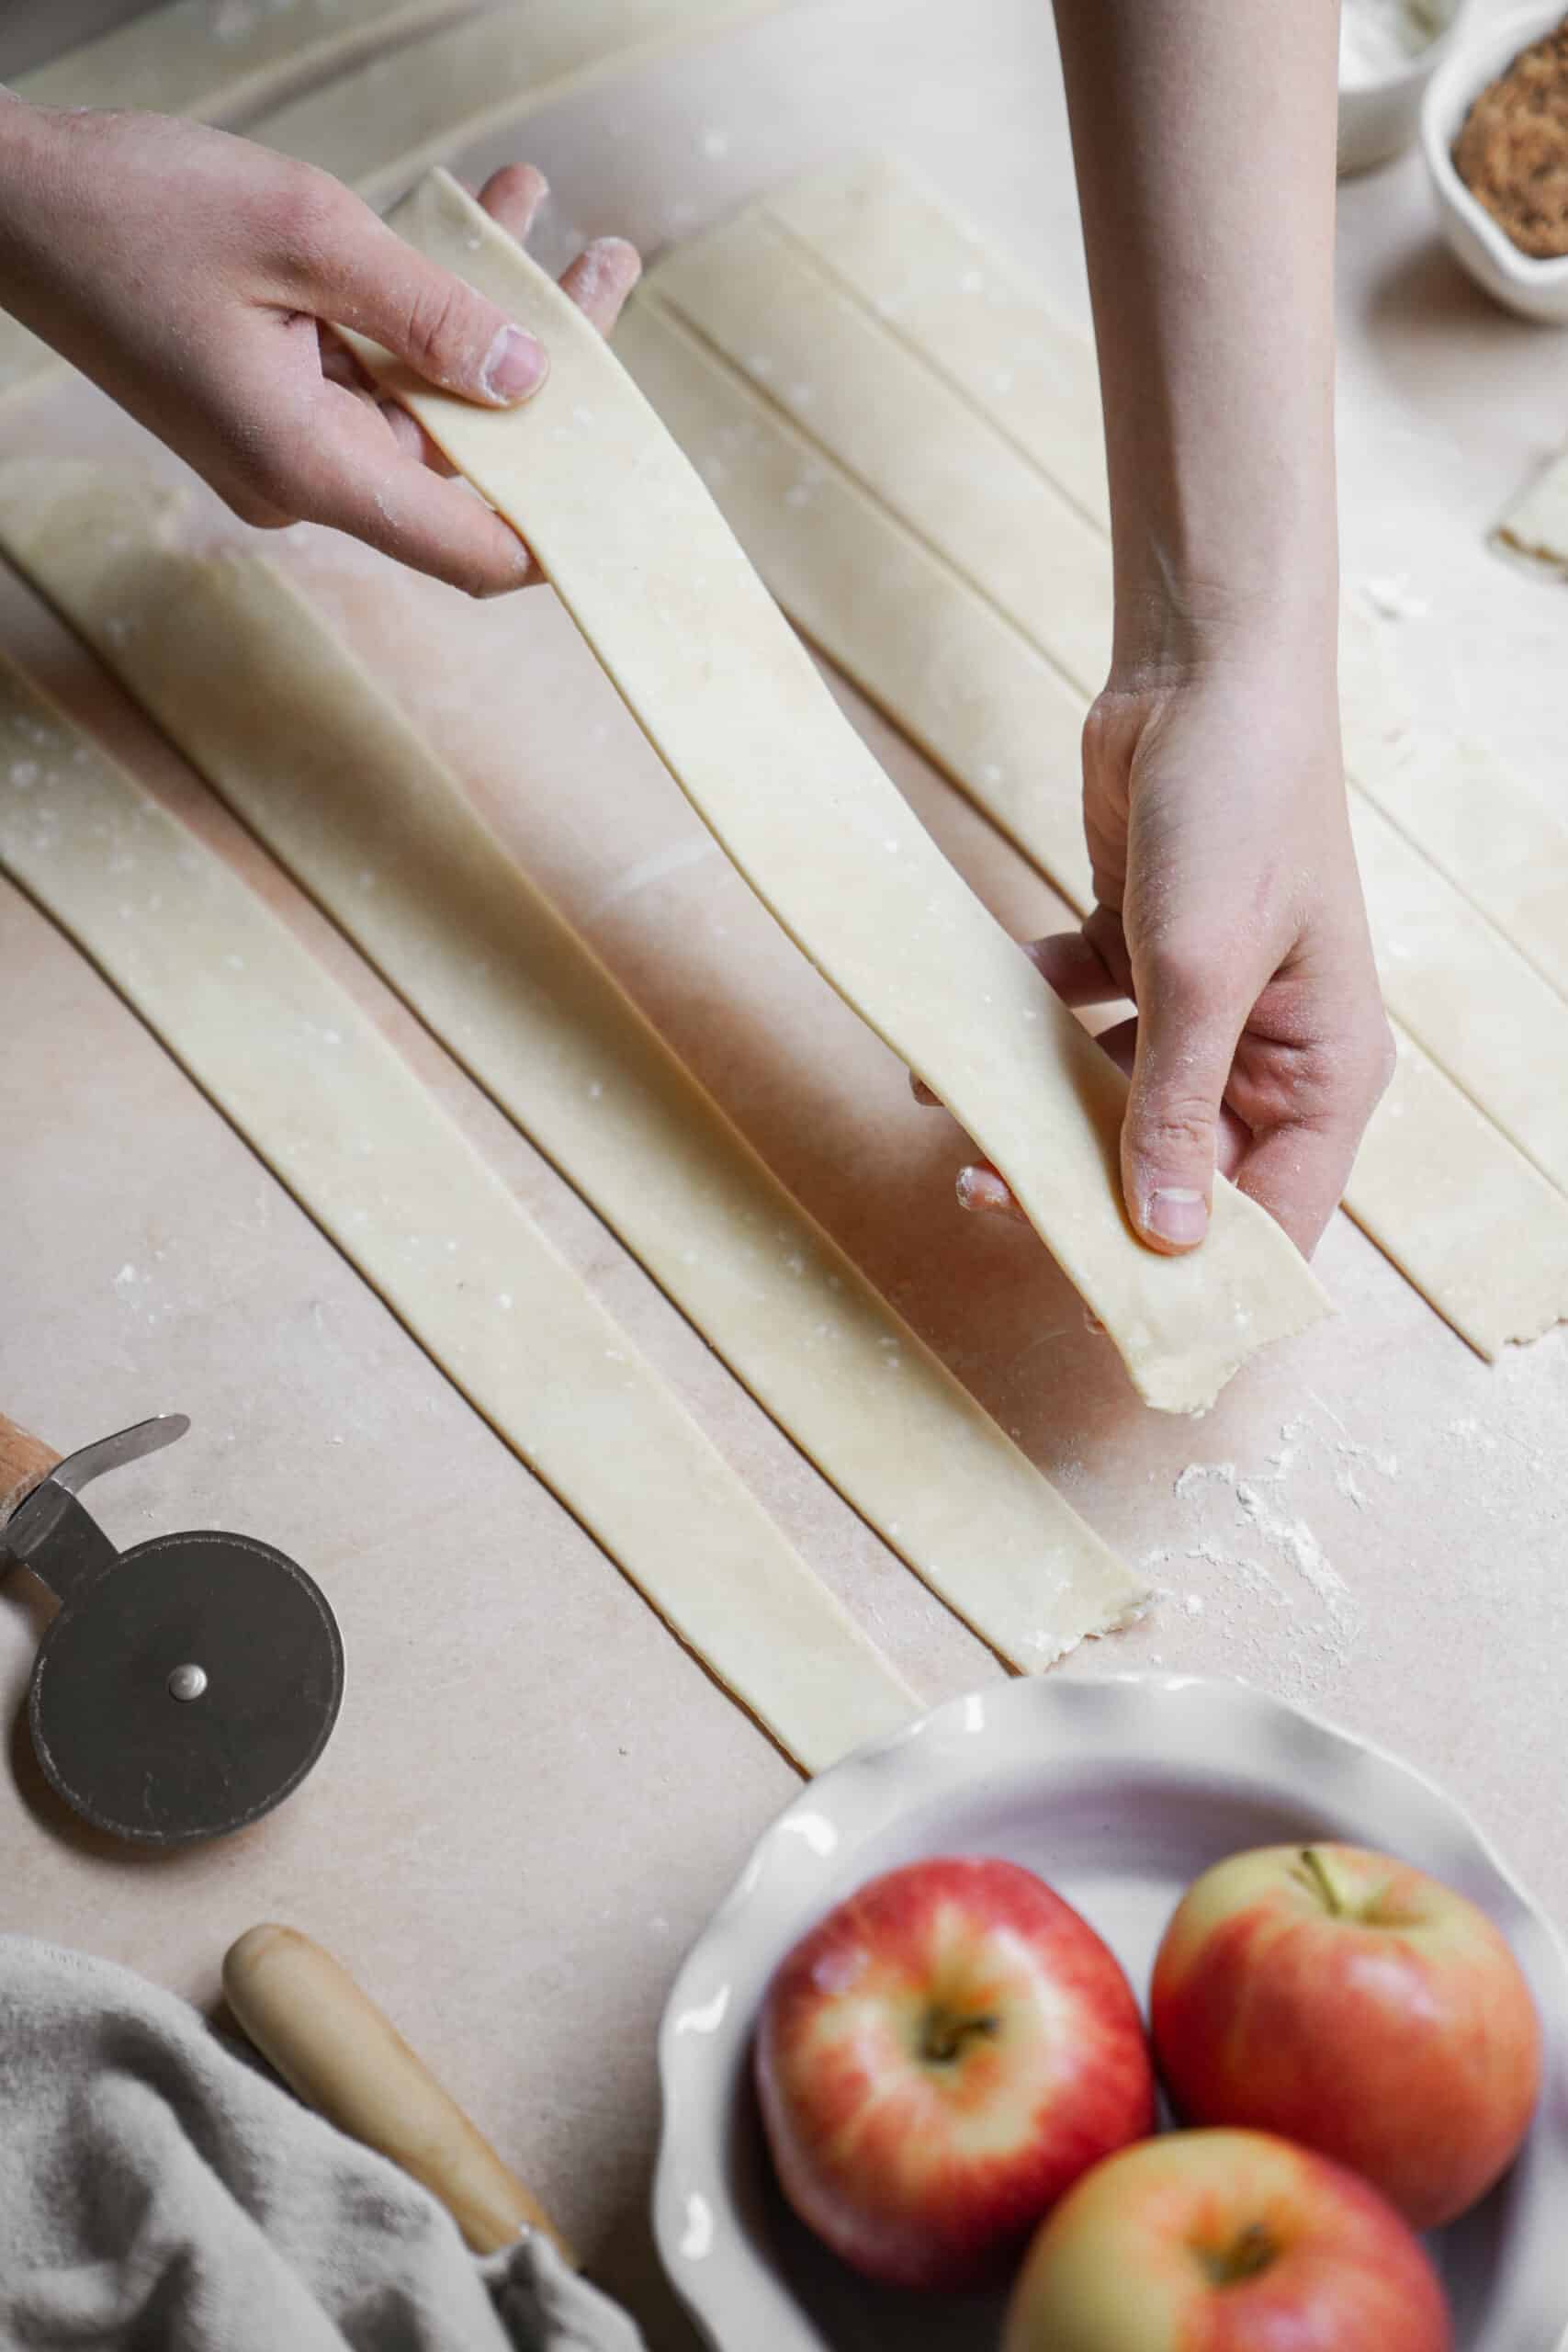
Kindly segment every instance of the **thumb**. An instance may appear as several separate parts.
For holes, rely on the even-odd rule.
[[[1139,986],[1136,1050],[1121,1146],[1122,1182],[1129,1217],[1143,1241],[1163,1253],[1185,1252],[1201,1243],[1208,1231],[1222,1102],[1246,1013],[1222,982],[1193,973],[1172,975],[1166,972]]]
[[[357,329],[400,356],[433,385],[489,406],[511,406],[533,394],[549,372],[547,354],[538,340],[457,276],[418,253],[365,208],[363,219],[333,254],[327,296],[332,323]]]

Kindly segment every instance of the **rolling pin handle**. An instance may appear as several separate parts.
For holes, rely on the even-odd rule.
[[[338,2127],[392,2161],[423,2185],[451,2212],[470,2249],[483,2256],[503,2251],[529,2229],[544,2233],[574,2268],[577,2260],[542,2208],[337,1960],[302,1933],[280,1925],[260,1925],[242,1934],[225,1956],[221,1978],[230,2007],[250,2039],[301,2098]]]

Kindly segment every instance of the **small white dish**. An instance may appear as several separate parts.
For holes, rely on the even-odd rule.
[[[773,1967],[813,1922],[867,1877],[913,1859],[942,1852],[998,1853],[1038,1871],[1087,1915],[1115,1950],[1142,2000],[1162,1929],[1183,1889],[1203,1867],[1233,1851],[1265,1843],[1336,1838],[1399,1854],[1471,1895],[1503,1927],[1531,1984],[1543,2020],[1547,2071],[1539,2114],[1520,2160],[1485,2203],[1432,2241],[1455,2314],[1455,2352],[1562,2352],[1568,2333],[1568,1957],[1546,1921],[1461,1808],[1411,1769],[1268,1695],[1237,1683],[1162,1676],[1020,1680],[953,1702],[812,1781],[759,1841],[738,1883],[682,1969],[660,2035],[665,2120],[654,2197],[656,2235],[668,2274],[715,2352],[984,2352],[998,2338],[1000,2299],[914,2299],[873,2286],[837,2263],[787,2212],[773,2184],[751,2097],[750,2059],[753,2025]]]
[[[1568,256],[1541,260],[1524,254],[1464,185],[1452,161],[1452,146],[1474,99],[1524,50],[1562,22],[1568,0],[1558,0],[1558,6],[1527,8],[1495,24],[1483,40],[1462,46],[1444,59],[1427,89],[1421,118],[1422,142],[1447,241],[1462,266],[1494,299],[1524,316],[1554,323],[1568,323]]]
[[[1342,69],[1338,93],[1337,169],[1341,177],[1372,169],[1405,152],[1416,141],[1425,93],[1438,67],[1451,51],[1470,0],[1427,0],[1427,13],[1441,25],[1435,36],[1407,61],[1373,78],[1346,80]]]

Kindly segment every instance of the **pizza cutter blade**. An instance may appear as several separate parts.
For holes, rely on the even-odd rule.
[[[0,1417],[0,1570],[23,1564],[61,1602],[42,1638],[28,1690],[29,1730],[41,1771],[61,1797],[95,1827],[143,1845],[167,1847],[224,1835],[261,1817],[296,1789],[320,1757],[340,1709],[344,1678],[342,1641],[329,1606],[313,1580],[285,1555],[251,1538],[216,1532],[186,1532],[152,1538],[121,1553],[76,1499],[89,1479],[173,1442],[190,1426],[185,1416],[166,1415],[136,1425],[62,1459]]]

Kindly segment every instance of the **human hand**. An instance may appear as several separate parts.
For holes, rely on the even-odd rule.
[[[244,140],[174,119],[143,114],[41,109],[0,99],[0,300],[190,463],[243,520],[269,528],[303,519],[331,525],[479,596],[504,593],[530,577],[530,556],[511,527],[457,481],[405,411],[381,400],[331,326],[352,326],[394,351],[432,382],[489,406],[510,406],[539,386],[548,356],[494,305],[403,243],[339,181]],[[589,246],[561,283],[606,334],[639,271],[632,247],[609,238]],[[538,173],[514,166],[488,182],[480,201],[520,238],[547,190]]]
[[[1382,1006],[1348,829],[1332,684],[1294,643],[1241,647],[1185,672],[1116,678],[1091,709],[1083,738],[1086,827],[1099,904],[1079,931],[1038,941],[1028,952],[1067,1003],[1082,1006],[1131,999],[1139,1012],[1100,1040],[1133,1078],[1120,1154],[1127,1215],[1142,1240],[1163,1253],[1189,1250],[1204,1238],[1215,1165],[1262,1204],[1309,1255],[1342,1193],[1362,1130],[1393,1071],[1393,1044]],[[964,1205],[1019,1213],[998,1171],[981,1163],[959,1179]]]

